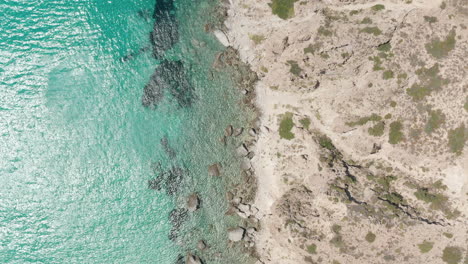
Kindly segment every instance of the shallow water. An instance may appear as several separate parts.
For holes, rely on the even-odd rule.
[[[238,177],[239,161],[233,156],[233,145],[225,148],[218,141],[226,124],[243,125],[253,117],[240,103],[240,96],[227,72],[216,72],[211,70],[215,54],[223,49],[213,36],[202,30],[214,2],[175,1],[175,15],[178,22],[178,42],[157,60],[153,57],[149,34],[152,30],[154,2],[146,0],[77,0],[23,1],[0,2],[0,85],[0,216],[0,263],[173,263],[188,251],[199,253],[208,263],[244,263],[248,261],[236,247],[228,249],[225,230],[239,220],[223,216],[227,206],[224,196],[230,178]],[[144,88],[156,68],[164,58],[170,61],[181,61],[193,91],[193,102],[189,105],[180,105],[174,96],[167,93],[156,107],[145,107],[142,103]],[[202,208],[178,224],[170,221],[169,215],[174,208],[183,208],[185,195],[198,191],[202,200]],[[148,181],[160,177],[160,172],[178,168],[183,172],[175,193],[168,194],[166,185],[159,191],[148,188]],[[208,177],[207,166],[219,161],[223,166],[221,178]],[[205,252],[196,252],[195,245],[198,239],[205,239],[211,249]]]

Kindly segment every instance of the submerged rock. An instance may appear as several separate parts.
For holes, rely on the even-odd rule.
[[[181,168],[174,166],[167,170],[158,169],[158,174],[156,178],[148,181],[148,188],[159,191],[164,188],[168,195],[173,195],[178,192],[181,182],[182,182],[185,171]]]
[[[204,242],[206,241],[200,240],[199,240],[197,244],[197,248],[202,251],[206,249],[207,247],[206,243]]]
[[[173,241],[178,237],[178,233],[184,221],[185,222],[186,221],[188,217],[188,213],[187,209],[183,208],[177,208],[172,210],[169,216],[169,219],[172,225],[172,227],[169,235],[169,239]]]
[[[219,176],[220,176],[219,164],[217,163],[213,163],[215,164],[210,165],[208,169],[209,175],[218,177]]]
[[[242,240],[244,236],[245,232],[245,229],[240,227],[236,227],[238,228],[233,228],[228,230],[228,237],[230,241],[237,242]]]
[[[241,126],[240,128],[236,128],[234,131],[234,136],[237,137],[241,135],[243,132],[244,130]]]
[[[178,42],[179,38],[178,26],[178,22],[175,16],[175,8],[173,0],[157,0],[156,3],[155,10],[153,16],[155,20],[153,30],[150,35],[150,40],[153,47],[153,56],[157,59],[162,59],[166,51],[170,49]]]
[[[233,129],[232,125],[228,125],[225,129],[225,136],[228,137],[233,135]]]
[[[186,264],[202,264],[202,263],[201,259],[197,256],[190,253],[188,253],[186,257]]]
[[[186,107],[191,106],[195,96],[193,87],[190,83],[186,74],[182,61],[170,61],[164,60],[157,68],[144,88],[144,92],[142,98],[142,104],[146,107],[155,108],[163,99],[167,92],[175,99],[180,107]]]
[[[188,195],[186,206],[188,211],[193,212],[199,209],[200,204],[200,200],[197,194],[195,193],[194,193],[189,196]]]

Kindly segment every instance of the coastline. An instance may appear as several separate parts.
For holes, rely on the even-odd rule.
[[[373,260],[381,254],[385,263],[397,263],[414,257],[413,261],[440,261],[443,251],[466,248],[466,236],[458,231],[466,225],[468,208],[462,197],[468,188],[466,171],[468,154],[451,154],[444,137],[430,144],[445,149],[431,158],[423,157],[424,146],[404,140],[393,144],[390,132],[379,133],[380,139],[372,135],[371,126],[363,132],[349,122],[372,111],[392,113],[398,120],[387,113],[392,124],[408,119],[408,112],[412,112],[411,98],[387,88],[389,81],[373,74],[372,65],[367,59],[373,50],[389,44],[403,46],[395,51],[397,60],[408,72],[398,76],[398,86],[410,87],[417,74],[409,72],[414,68],[402,52],[407,46],[421,45],[424,51],[424,39],[415,44],[396,40],[405,34],[400,28],[428,27],[426,22],[416,18],[431,15],[447,28],[456,24],[446,19],[451,13],[464,12],[456,3],[440,11],[443,0],[428,5],[421,2],[398,4],[382,1],[386,8],[382,17],[373,9],[378,3],[342,3],[333,0],[329,4],[317,3],[296,4],[296,13],[291,19],[282,19],[274,15],[267,4],[244,1],[230,1],[223,29],[214,32],[222,45],[236,49],[241,59],[260,77],[255,86],[255,105],[259,114],[256,142],[248,149],[256,153],[251,162],[258,185],[253,205],[258,209],[259,229],[255,236],[255,244],[258,263],[314,263],[326,260],[335,263],[360,263]],[[362,21],[371,20],[383,31],[375,36],[359,35],[360,39],[354,40],[351,19]],[[443,197],[445,209],[430,207],[417,195],[419,190],[427,190]],[[466,123],[462,108],[455,110],[445,107],[446,100],[434,103],[453,118],[452,126],[443,127],[446,131],[458,124],[455,119]],[[461,58],[466,40],[466,27],[456,31],[461,38],[449,61],[460,70],[455,58]],[[374,186],[380,182],[367,175],[389,174],[385,179],[397,174],[399,179],[377,192]],[[286,140],[278,133],[282,122],[288,114],[294,125],[289,129],[294,138]],[[441,237],[430,253],[421,254],[421,245],[437,237]],[[429,55],[417,54],[430,65],[438,62]],[[407,249],[409,254],[389,254],[389,250]],[[346,180],[350,175],[358,179],[359,184],[352,185]],[[376,256],[366,255],[362,252],[375,250],[380,251]],[[381,236],[376,242],[368,240],[369,234]],[[464,82],[460,81],[450,87],[462,87]],[[379,91],[368,91],[372,85],[379,87]],[[329,33],[323,29],[323,25],[334,29]],[[320,47],[309,44],[323,40]],[[460,16],[460,23],[466,21],[466,17]],[[398,102],[397,111],[393,105],[394,100]],[[440,26],[438,35],[445,34]],[[294,74],[294,64],[300,71]],[[395,194],[401,199],[394,203]],[[321,254],[317,259],[316,247]],[[367,228],[356,228],[357,224]],[[350,246],[351,242],[360,246]]]

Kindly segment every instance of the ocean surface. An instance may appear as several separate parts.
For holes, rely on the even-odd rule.
[[[249,263],[248,259],[239,247],[227,244],[226,228],[239,224],[239,219],[223,215],[229,206],[224,197],[228,187],[240,177],[239,163],[234,154],[235,143],[224,147],[219,141],[227,125],[244,126],[253,116],[241,103],[241,95],[227,71],[213,71],[212,66],[215,57],[223,48],[212,35],[203,30],[217,3],[210,0],[188,0],[162,1],[156,5],[155,0],[0,0],[0,137],[0,263],[180,263],[187,252],[196,253],[207,263]],[[193,214],[184,210],[185,196],[196,191],[202,200],[201,208]],[[208,176],[208,166],[216,162],[222,164],[222,177]],[[196,249],[198,239],[205,239],[210,249],[201,252]]]

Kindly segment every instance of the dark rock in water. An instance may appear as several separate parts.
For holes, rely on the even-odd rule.
[[[194,91],[188,79],[183,65],[181,61],[170,61],[164,60],[157,68],[144,88],[144,93],[142,97],[142,102],[143,106],[155,108],[160,103],[164,96],[167,90],[177,102],[180,107],[187,107],[191,105],[194,99]]]
[[[170,49],[177,43],[179,38],[178,27],[178,23],[175,16],[175,8],[173,0],[157,0],[153,17],[155,21],[153,28],[153,30],[150,35],[150,40],[153,47],[153,56],[157,59],[161,59],[164,55],[165,51]]]
[[[167,137],[163,137],[160,142],[165,152],[170,158],[174,158],[176,155],[175,151],[170,147],[168,141]]]
[[[178,23],[176,19],[168,14],[164,14],[157,18],[157,20],[154,25],[153,30],[150,35],[150,41],[153,46],[153,56],[157,59],[162,59],[166,51],[170,49],[178,42],[179,38],[178,27]]]
[[[206,241],[200,240],[199,240],[197,244],[197,248],[202,251],[206,249],[207,247],[206,243],[204,242]]]
[[[176,262],[174,263],[177,264],[185,264],[185,260],[183,256],[181,255],[180,254],[177,258]]]
[[[209,175],[214,176],[220,176],[219,164],[217,163],[210,165],[208,168]]]
[[[191,254],[192,253],[188,253],[186,257],[186,264],[203,264],[203,263],[199,257]]]
[[[156,178],[148,181],[148,188],[159,191],[164,188],[167,194],[172,196],[177,193],[183,178],[185,171],[181,168],[174,166],[168,170],[164,170],[160,169],[158,174]]]
[[[169,216],[169,219],[172,224],[172,228],[171,228],[169,236],[168,236],[170,240],[174,241],[178,236],[178,233],[183,223],[187,220],[188,216],[188,211],[184,208],[177,208],[172,210]]]
[[[157,0],[156,2],[154,11],[153,16],[154,19],[158,19],[161,16],[167,14],[171,16],[174,16],[175,14],[175,9],[174,0]]]
[[[186,207],[189,212],[193,212],[200,208],[200,200],[197,194],[195,193],[194,193],[187,197]]]

